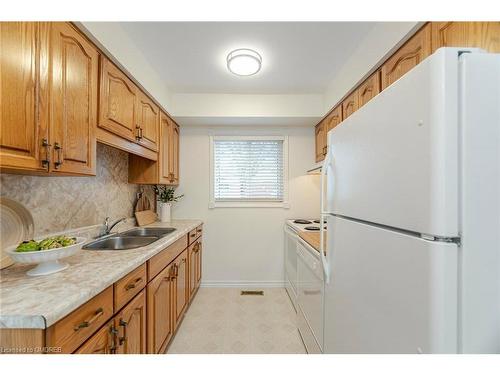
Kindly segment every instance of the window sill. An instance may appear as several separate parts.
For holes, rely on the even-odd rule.
[[[237,201],[232,202],[209,202],[209,209],[218,208],[278,208],[289,209],[290,207],[288,202],[253,202]]]

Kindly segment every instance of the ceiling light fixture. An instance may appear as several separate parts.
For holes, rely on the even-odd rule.
[[[227,57],[227,66],[228,70],[234,74],[241,76],[248,76],[253,75],[260,71],[262,62],[262,58],[259,53],[253,50],[249,49],[236,49],[229,53]]]

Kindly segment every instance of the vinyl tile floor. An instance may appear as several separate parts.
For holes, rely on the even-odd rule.
[[[264,296],[252,295],[240,296],[241,289],[229,288],[200,288],[185,316],[179,328],[166,353],[178,354],[305,354],[305,350],[296,326],[295,312],[285,290],[281,288],[272,288],[264,289]]]

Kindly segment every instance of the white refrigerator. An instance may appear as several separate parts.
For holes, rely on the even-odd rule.
[[[321,253],[325,276],[324,353],[500,353],[500,56],[475,49],[442,48],[437,51],[328,133],[329,152],[322,168],[322,217],[327,220],[327,236]]]

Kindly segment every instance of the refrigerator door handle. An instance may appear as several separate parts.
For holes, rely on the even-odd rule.
[[[325,185],[328,167],[331,165],[331,155],[329,151],[326,156],[321,170],[320,187],[320,207],[321,211],[320,218],[320,255],[323,268],[324,278],[325,282],[328,284],[330,280],[330,271],[327,259],[325,253],[326,248],[325,244],[324,233],[325,235],[324,226],[324,217],[327,217],[326,211],[324,206],[325,198]]]

